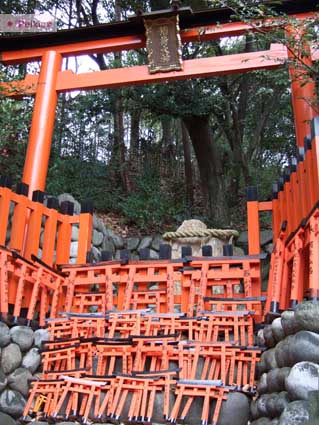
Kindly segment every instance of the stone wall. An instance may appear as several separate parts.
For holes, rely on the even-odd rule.
[[[112,253],[114,259],[120,259],[120,250],[125,249],[129,250],[131,260],[139,260],[139,250],[145,248],[150,248],[150,259],[158,259],[159,255],[159,248],[161,244],[167,244],[168,242],[163,240],[161,234],[146,235],[142,237],[134,236],[124,238],[110,229],[94,214],[93,219],[92,252],[95,261],[99,261],[101,258],[101,251],[108,251]],[[245,231],[240,234],[238,241],[235,241],[237,246],[234,246],[233,255],[238,256],[246,255],[245,254],[248,250],[248,239],[247,232]],[[261,251],[267,254],[271,254],[273,248],[272,241],[272,232],[268,230],[261,232]],[[71,262],[76,262],[77,244],[77,238],[78,233],[73,232],[71,250]],[[265,277],[268,272],[268,265],[266,265],[265,272]]]
[[[20,424],[18,419],[22,414],[28,397],[28,393],[31,379],[38,379],[40,370],[40,355],[39,351],[42,341],[49,339],[49,335],[47,331],[43,329],[33,331],[30,327],[22,326],[15,326],[10,328],[4,323],[0,321],[0,348],[1,352],[0,369],[0,425],[11,425]]]
[[[143,237],[133,236],[124,239],[121,235],[117,234],[112,230],[106,227],[104,223],[94,214],[93,219],[92,248],[93,259],[98,262],[101,258],[101,251],[107,251],[112,253],[113,259],[120,259],[120,252],[123,248],[129,251],[131,260],[139,260],[139,250],[146,248],[150,248],[150,259],[158,259],[159,246],[164,242],[159,234],[148,235]],[[75,247],[75,242],[72,242],[74,249]],[[71,255],[72,253],[72,245],[71,247]]]
[[[242,393],[231,393],[223,406],[218,425],[244,425],[248,424],[253,425],[318,425],[319,409],[319,303],[313,302],[303,302],[297,306],[296,311],[287,311],[273,321],[271,325],[267,325],[257,333],[257,341],[260,346],[268,348],[263,352],[260,361],[257,365],[257,376],[258,380],[257,397],[250,403],[246,395]],[[38,349],[42,340],[49,338],[44,329],[33,332],[29,327],[17,326],[10,329],[4,323],[0,323],[1,368],[0,373],[0,425],[18,425],[19,421],[15,422],[22,410],[25,402],[29,380],[36,376],[40,360]],[[189,419],[188,424],[193,425],[198,424],[198,418],[195,414],[197,420]],[[66,422],[73,425],[77,422]],[[39,425],[36,421],[32,425]],[[11,419],[6,415],[11,414]],[[231,421],[236,417],[236,422]],[[46,425],[47,421],[40,424]]]
[[[319,302],[303,302],[296,307],[295,311],[286,311],[282,313],[281,317],[277,318],[258,333],[258,344],[268,348],[262,355],[261,360],[257,366],[257,372],[259,380],[257,389],[258,397],[251,405],[252,425],[289,425],[318,424],[319,410]]]

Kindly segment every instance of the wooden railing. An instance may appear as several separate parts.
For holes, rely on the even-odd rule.
[[[310,136],[305,139],[304,147],[299,149],[298,158],[293,159],[291,165],[285,169],[283,176],[273,186],[273,197],[272,204],[273,220],[274,250],[272,254],[268,285],[266,311],[276,314],[285,309],[292,308],[305,299],[312,300],[319,300],[319,116],[312,121],[312,131]]]
[[[70,263],[70,254],[72,226],[77,226],[79,230],[78,249],[76,263],[85,263],[87,254],[91,247],[92,225],[92,207],[87,203],[82,205],[82,212],[78,215],[73,215],[73,203],[66,201],[60,204],[56,198],[49,198],[46,205],[44,205],[44,193],[40,191],[33,192],[32,201],[27,196],[29,187],[22,183],[17,186],[16,192],[12,191],[8,179],[3,177],[0,180],[0,245],[16,251],[29,261],[33,255],[38,256],[49,266]],[[41,244],[41,255],[38,254]]]

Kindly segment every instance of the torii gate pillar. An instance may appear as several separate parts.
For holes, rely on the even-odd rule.
[[[53,133],[58,95],[56,89],[56,85],[57,75],[61,68],[62,62],[62,55],[54,51],[45,51],[42,57],[41,67],[35,99],[34,109],[33,113],[25,162],[23,176],[23,182],[29,185],[29,197],[32,198],[32,194],[34,190],[39,190],[44,191],[45,187]]]
[[[311,120],[318,114],[317,107],[317,101],[315,81],[309,73],[312,67],[311,50],[310,46],[303,40],[304,32],[302,26],[294,27],[289,25],[286,30],[288,41],[293,40],[290,46],[288,44],[288,58],[294,62],[289,67],[289,72],[291,80],[291,89],[293,110],[296,134],[297,146],[304,147],[304,140],[310,133]]]

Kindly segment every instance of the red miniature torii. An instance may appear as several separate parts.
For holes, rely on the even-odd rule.
[[[1,60],[5,65],[25,63],[41,59],[41,69],[39,75],[26,75],[25,80],[2,84],[6,95],[35,95],[35,102],[23,175],[23,182],[29,185],[29,197],[36,190],[44,190],[48,168],[58,95],[61,92],[84,89],[91,89],[122,86],[227,74],[248,72],[258,69],[274,69],[285,64],[292,54],[285,46],[279,44],[271,45],[270,50],[183,61],[183,70],[150,74],[147,65],[77,74],[69,71],[61,71],[63,57],[110,52],[142,48],[146,46],[145,30],[142,18],[152,18],[179,15],[181,28],[180,35],[182,42],[204,41],[224,37],[237,36],[248,32],[261,30],[259,24],[268,31],[281,22],[275,20],[249,23],[241,22],[231,22],[232,11],[228,8],[207,10],[202,12],[192,13],[190,8],[182,8],[178,10],[171,9],[132,18],[127,22],[116,23],[63,31],[56,33],[3,37],[0,41]],[[291,77],[294,81],[291,87],[298,146],[303,146],[303,140],[310,130],[309,123],[315,114],[309,99],[314,99],[315,87],[314,80],[309,80],[306,85],[295,74],[294,68],[290,66]],[[274,6],[279,12],[287,14],[301,21],[313,16],[318,7],[313,0],[304,5],[295,0],[282,1],[282,6]],[[311,65],[311,60],[318,60],[318,53],[314,52],[307,60],[307,65]],[[286,31],[291,34],[289,26]]]

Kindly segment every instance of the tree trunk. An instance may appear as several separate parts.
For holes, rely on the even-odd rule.
[[[165,169],[162,169],[165,175],[172,170],[172,164],[174,156],[173,136],[172,127],[172,117],[167,116],[163,116],[161,119],[162,132],[161,149],[161,158],[159,158],[159,164]]]
[[[183,121],[186,126],[190,136],[198,163],[200,174],[202,189],[207,213],[217,226],[228,224],[229,220],[229,214],[225,195],[221,161],[218,156],[211,134],[209,124],[209,115],[203,116],[189,116],[183,117]]]
[[[140,149],[141,151],[139,133],[140,127],[140,123],[141,111],[137,109],[133,109],[130,113],[131,120],[130,127],[130,142],[129,155],[127,163],[128,175],[128,191],[135,191],[135,180],[140,171]]]
[[[114,143],[112,156],[116,158],[116,163],[118,167],[119,174],[122,186],[124,191],[128,191],[129,187],[126,159],[126,149],[124,139],[124,125],[123,121],[124,117],[123,112],[123,101],[122,90],[118,88],[118,94],[115,101],[114,122]],[[121,21],[121,4],[120,0],[115,0],[115,15],[116,21]],[[121,52],[115,52],[114,55],[115,60],[118,62],[117,66],[121,68],[122,62],[122,57]]]
[[[130,135],[130,159],[135,161],[139,158],[138,157],[140,151],[139,140],[139,133],[140,121],[141,113],[138,109],[133,109],[130,113],[131,118]]]
[[[124,127],[123,120],[122,101],[121,90],[115,101],[114,124],[114,143],[113,147],[112,158],[115,159],[116,168],[119,173],[120,180],[123,188],[126,192],[128,189],[128,178],[127,174],[126,153],[126,149],[124,139]]]
[[[186,126],[181,119],[181,131],[183,148],[184,160],[184,169],[186,185],[186,201],[187,209],[191,215],[192,211],[194,202],[193,183],[193,174],[191,156],[191,151],[190,146],[189,135]]]

